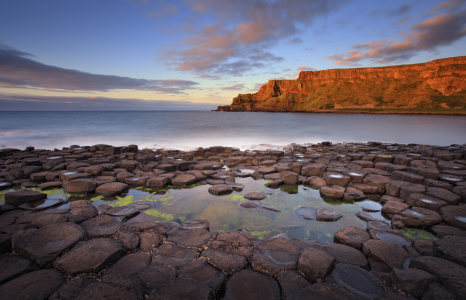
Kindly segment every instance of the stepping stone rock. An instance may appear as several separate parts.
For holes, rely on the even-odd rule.
[[[224,184],[218,184],[212,186],[208,189],[209,193],[213,194],[214,195],[218,195],[230,193],[233,191],[231,187],[231,186]]]
[[[166,243],[157,248],[154,253],[152,259],[152,265],[156,264],[159,265],[163,265],[174,268],[179,268],[190,263],[192,261],[197,258],[198,252],[196,249],[190,248],[185,248],[170,244]]]
[[[447,288],[435,282],[428,287],[422,296],[422,300],[437,300],[439,299],[452,300],[456,299],[456,296]]]
[[[308,177],[314,176],[323,177],[324,174],[327,167],[327,165],[320,163],[310,163],[312,164],[308,164],[302,167],[301,175]]]
[[[118,195],[123,193],[128,190],[128,185],[124,183],[118,182],[112,182],[110,183],[106,183],[102,185],[101,185],[95,189],[95,193],[100,195],[109,196],[113,196]]]
[[[403,247],[392,243],[380,240],[369,240],[364,243],[362,250],[366,257],[374,259],[385,263],[391,268],[397,268],[401,269],[405,268],[407,263],[409,263],[409,259],[411,258],[410,254],[405,251]]]
[[[154,289],[149,295],[149,300],[181,299],[200,300],[209,299],[213,299],[214,295],[214,290],[210,288],[208,283],[196,281],[191,279],[183,278],[178,278],[160,288]]]
[[[356,249],[361,250],[363,244],[369,240],[370,240],[370,235],[366,230],[356,227],[351,226],[343,229],[335,233],[334,238],[334,242],[342,244],[352,247]]]
[[[5,204],[8,205],[13,205],[17,206],[21,204],[26,203],[32,202],[40,200],[47,198],[46,194],[35,191],[25,190],[21,189],[13,192],[9,192],[5,194]]]
[[[381,194],[385,193],[385,186],[389,181],[390,180],[386,177],[381,175],[373,174],[368,174],[364,179],[363,183],[372,186],[376,187],[379,194]]]
[[[456,205],[461,199],[461,197],[454,193],[447,190],[441,188],[429,187],[427,189],[426,195],[431,196],[431,197],[445,201],[449,204],[452,205]]]
[[[454,205],[450,205],[439,208],[439,213],[442,218],[444,222],[452,226],[466,230],[466,205],[462,205],[458,206]]]
[[[122,225],[122,224],[110,216],[106,215],[100,215],[88,220],[80,224],[82,228],[86,231],[88,238],[92,239],[93,238],[105,237],[114,235],[117,231]]]
[[[193,230],[180,230],[168,236],[167,242],[170,242],[179,246],[193,248],[201,248],[205,245],[210,241],[212,237],[208,231],[204,229],[195,229]]]
[[[246,234],[236,231],[231,232],[222,232],[218,234],[216,238],[211,243],[209,248],[232,254],[244,256],[249,260],[251,260],[254,251],[252,242],[247,238]]]
[[[332,186],[325,186],[320,189],[320,193],[323,197],[327,197],[336,199],[340,199],[343,198],[345,192],[345,188],[341,186],[334,185]]]
[[[201,257],[208,261],[212,265],[221,270],[226,274],[232,274],[240,270],[245,268],[247,265],[247,261],[244,256],[236,255],[220,251],[209,249],[202,251]]]
[[[343,217],[343,216],[339,211],[329,208],[318,208],[316,212],[316,219],[319,221],[336,221]]]
[[[275,280],[271,277],[255,271],[248,269],[236,273],[229,279],[226,285],[226,290],[224,298],[226,300],[247,300],[258,299],[279,300],[281,297],[279,286]]]
[[[421,256],[413,258],[409,266],[411,268],[416,268],[425,271],[434,275],[438,277],[441,284],[449,289],[456,295],[457,299],[466,299],[466,285],[464,284],[466,276],[466,269],[462,266],[446,260],[440,258],[429,256]]]
[[[383,207],[382,208],[382,212],[390,214],[398,214],[404,210],[410,207],[411,206],[405,203],[394,201],[390,201],[386,203],[385,203]]]
[[[361,211],[357,213],[356,216],[362,220],[366,221],[367,222],[374,221],[379,222],[383,222],[387,223],[387,219],[386,221],[383,216],[378,213],[373,213],[365,211]]]
[[[191,174],[180,174],[171,180],[172,185],[177,186],[184,186],[193,184],[197,182],[198,181],[197,177]]]
[[[267,195],[265,193],[257,192],[249,192],[244,195],[244,198],[251,200],[261,200],[267,198]]]
[[[136,208],[132,206],[122,206],[120,207],[114,207],[109,209],[104,213],[106,214],[115,217],[121,218],[125,220],[131,219],[139,214],[139,210]]]
[[[411,209],[407,209],[401,212],[400,215],[402,218],[402,222],[407,226],[418,227],[422,227],[426,226],[429,227],[440,223],[442,220],[441,216],[437,212],[427,209],[418,207],[414,207]]]
[[[40,270],[25,274],[10,281],[0,286],[0,294],[3,299],[40,300],[49,298],[48,297],[66,280],[62,273],[54,269],[46,269],[44,270]]]
[[[447,236],[447,237],[434,241],[434,246],[435,256],[441,258],[451,261],[466,267],[466,237],[452,236]]]
[[[224,273],[217,269],[213,267],[203,259],[196,259],[189,264],[183,267],[179,272],[178,278],[184,278],[207,284],[212,290],[217,290],[226,277]]]
[[[321,187],[326,186],[327,186],[327,184],[325,180],[323,178],[315,176],[311,176],[309,180],[309,184],[315,187],[320,189]]]
[[[435,211],[438,211],[440,207],[447,205],[449,204],[445,201],[441,200],[422,194],[415,193],[411,194],[410,194],[406,200],[406,204],[410,205],[411,206],[420,207]]]
[[[289,241],[281,239],[275,239],[263,242],[256,246],[253,256],[252,263],[253,270],[259,271],[272,276],[276,276],[283,270],[296,269],[299,256],[299,250]]]
[[[342,174],[329,172],[326,172],[323,176],[327,184],[327,185],[331,186],[335,185],[345,187],[348,185],[351,180],[351,177]]]
[[[163,236],[158,232],[156,228],[151,228],[147,230],[146,230],[141,233],[139,233],[140,241],[140,246],[139,244],[140,251],[148,253],[152,252],[152,250],[158,247],[163,241]]]
[[[402,188],[411,184],[410,183],[405,181],[392,180],[386,184],[386,194],[390,196],[397,197],[399,197],[401,188]]]
[[[364,199],[365,198],[366,198],[365,194],[361,191],[353,187],[347,187],[344,194],[343,199],[346,201],[350,202]]]
[[[149,266],[151,262],[151,255],[144,253],[131,253],[121,258],[106,271],[105,271],[104,275],[108,275],[119,274],[129,275],[137,273],[143,270]]]
[[[293,185],[298,184],[299,180],[299,174],[294,172],[286,171],[280,173],[280,178],[283,182],[285,184],[289,184]]]
[[[301,207],[297,209],[294,212],[303,218],[304,219],[308,220],[312,220],[316,218],[316,209],[308,207]]]
[[[421,184],[410,184],[410,185],[403,187],[400,190],[400,195],[399,197],[403,199],[407,199],[410,194],[415,193],[424,193],[426,190],[425,186]]]
[[[260,201],[242,201],[240,204],[241,207],[248,208],[257,208],[261,206],[262,205],[258,202]]]
[[[62,186],[62,182],[60,181],[51,181],[49,182],[45,182],[38,185],[38,189],[39,188],[42,190],[44,190],[56,188],[61,188]]]
[[[296,299],[295,295],[301,290],[311,286],[311,285],[298,271],[294,270],[286,270],[281,273],[277,278],[283,294],[285,300],[292,299]]]
[[[124,247],[112,238],[98,238],[100,239],[95,239],[81,243],[62,256],[57,260],[53,264],[55,268],[62,271],[69,276],[75,276],[84,273],[97,273],[104,269],[108,264],[117,260],[124,255]]]
[[[184,221],[181,225],[181,229],[184,230],[202,229],[209,230],[209,221],[207,220],[200,219],[196,220],[188,220]]]
[[[318,280],[323,280],[330,272],[333,268],[334,264],[336,260],[333,256],[322,250],[316,249],[310,247],[301,252],[299,259],[297,267],[299,271],[301,271],[309,282],[315,282]]]
[[[12,254],[6,254],[0,256],[0,285],[8,281],[24,274],[32,271],[36,269],[36,266],[29,260],[18,255]]]
[[[399,231],[393,230],[379,230],[371,229],[370,232],[372,239],[381,240],[396,244],[402,246],[412,246],[413,242],[412,240],[406,237],[401,233]]]
[[[29,234],[19,237],[15,242],[14,246],[15,252],[33,261],[41,267],[43,267],[50,263],[65,251],[71,248],[81,241],[85,240],[86,236],[85,232],[80,226],[73,223],[59,223],[43,227]]]
[[[392,276],[395,288],[403,292],[413,296],[419,299],[430,284],[438,280],[435,276],[425,271],[413,268],[404,269],[400,269],[394,268],[391,272],[391,278]]]
[[[91,284],[98,282],[95,278],[91,277],[78,277],[67,282],[62,285],[50,296],[49,300],[67,300],[76,299],[85,288]]]
[[[336,259],[335,264],[348,264],[356,266],[362,268],[366,269],[368,265],[368,261],[361,251],[357,250],[354,248],[346,245],[333,243],[329,243],[322,249],[331,255]]]
[[[94,217],[98,215],[98,212],[96,208],[92,205],[83,205],[85,206],[81,206],[70,209],[69,214],[83,216],[87,219],[93,218]]]
[[[69,193],[89,193],[94,191],[97,185],[96,184],[93,180],[93,179],[88,178],[84,178],[82,179],[77,179],[70,181],[66,184],[66,191]]]

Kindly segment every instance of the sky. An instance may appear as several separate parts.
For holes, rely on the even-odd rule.
[[[0,111],[101,110],[211,110],[220,105],[229,105],[234,97],[240,94],[257,92],[261,86],[271,79],[296,79],[300,71],[311,71],[341,68],[370,67],[420,63],[442,58],[466,55],[466,0],[435,1],[431,0],[392,1],[372,0],[86,0],[64,1],[50,0],[0,1]]]

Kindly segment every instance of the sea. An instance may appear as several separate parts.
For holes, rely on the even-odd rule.
[[[280,149],[292,143],[300,144],[317,143],[327,140],[334,143],[349,142],[364,142],[373,141],[406,144],[412,143],[443,146],[466,143],[466,116],[371,114],[332,114],[298,113],[237,112],[233,113],[209,111],[127,111],[55,112],[0,112],[0,148],[14,148],[23,149],[28,146],[33,146],[37,149],[59,149],[73,145],[88,146],[96,144],[106,144],[117,146],[136,144],[139,148],[191,150],[199,147],[226,146],[255,150]]]

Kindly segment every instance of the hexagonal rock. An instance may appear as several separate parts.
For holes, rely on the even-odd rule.
[[[359,299],[347,290],[341,288],[335,284],[331,284],[322,282],[318,282],[306,288],[300,290],[293,294],[293,298],[287,298],[289,299],[298,300],[317,299],[340,300],[348,300]]]
[[[54,267],[62,271],[69,276],[74,276],[83,273],[95,273],[99,272],[108,265],[108,264],[117,260],[122,256],[123,256],[125,251],[121,244],[110,238],[100,238],[91,240],[81,243],[62,256],[53,263]]]
[[[385,203],[383,207],[382,208],[382,212],[392,214],[398,214],[404,210],[410,207],[411,206],[405,203],[394,201],[390,201],[386,203]]]
[[[370,235],[366,230],[356,227],[350,226],[336,232],[334,236],[334,241],[337,243],[344,244],[359,250],[361,249],[363,244],[370,239]]]
[[[466,230],[466,206],[462,205],[458,206],[449,205],[440,208],[439,213],[442,218],[444,222],[452,226]]]
[[[261,200],[267,198],[267,195],[265,193],[259,192],[249,192],[244,195],[244,198],[251,200]]]
[[[364,179],[363,183],[372,186],[377,187],[377,192],[383,194],[385,191],[385,186],[389,181],[390,180],[386,177],[381,175],[373,174],[368,174]]]
[[[318,208],[316,212],[316,219],[319,221],[336,221],[343,217],[343,215],[338,211],[334,209],[328,208]]]
[[[207,261],[212,265],[221,270],[226,274],[231,274],[245,268],[247,265],[247,261],[244,256],[236,255],[216,250],[211,249],[207,249],[202,252],[201,257]]]
[[[86,231],[88,238],[92,238],[105,237],[110,236],[115,234],[118,229],[123,225],[117,221],[109,215],[100,215],[96,217],[85,221],[80,224],[82,228]]]
[[[436,212],[428,209],[418,207],[414,207],[411,209],[407,209],[401,212],[400,215],[402,217],[402,221],[405,225],[415,227],[420,227],[427,226],[429,227],[433,225],[439,224],[442,220],[441,216]]]
[[[13,192],[9,192],[5,194],[5,204],[8,205],[13,205],[17,206],[24,203],[35,202],[33,201],[41,200],[47,198],[46,194],[35,191],[25,190],[21,189]]]
[[[77,179],[70,181],[66,184],[66,191],[69,193],[84,193],[93,192],[97,186],[93,179],[87,178],[83,178],[81,179]]]
[[[0,286],[0,294],[2,299],[35,300],[47,299],[65,280],[65,278],[62,273],[54,269],[46,269],[44,270],[40,270],[25,274],[6,283]]]
[[[372,258],[378,261],[381,261],[388,265],[391,268],[397,268],[402,269],[411,257],[410,254],[405,251],[403,247],[392,243],[380,240],[369,240],[363,244],[363,252],[368,258]]]
[[[181,299],[203,300],[204,299],[213,299],[215,291],[211,288],[208,283],[196,281],[191,279],[183,278],[177,278],[171,282],[159,288],[154,289],[149,295],[149,300]]]
[[[134,300],[141,299],[143,292],[141,291],[139,292],[132,288],[114,283],[115,282],[104,282],[103,280],[100,282],[96,282],[89,285],[85,288],[83,290],[75,300],[100,299],[128,300]],[[137,282],[137,279],[133,278],[132,282]],[[143,289],[142,284],[140,289]]]
[[[427,189],[426,195],[442,200],[448,202],[448,204],[452,205],[456,205],[461,199],[461,197],[454,193],[447,190],[441,188],[429,187]]]
[[[349,183],[351,181],[351,177],[338,173],[331,172],[327,172],[325,173],[324,173],[323,177],[328,185],[336,185],[346,187]]]
[[[219,184],[211,186],[208,190],[210,194],[219,195],[229,193],[233,191],[232,187],[230,185],[224,184]]]
[[[202,229],[209,230],[209,222],[208,220],[198,219],[196,220],[188,220],[184,221],[181,225],[181,229],[186,230],[198,229]]]
[[[401,181],[406,181],[408,182],[420,184],[423,183],[424,178],[423,176],[412,173],[400,171],[396,171],[392,173],[392,177],[390,177],[394,180]]]
[[[456,297],[449,289],[444,286],[434,282],[426,289],[423,295],[423,300],[428,300],[447,299],[455,299]]]
[[[359,218],[367,222],[374,221],[388,223],[384,218],[384,217],[377,213],[373,213],[365,211],[360,211],[355,215]]]
[[[198,250],[191,248],[185,248],[170,244],[166,243],[156,249],[153,255],[152,260],[152,265],[157,264],[161,265],[165,265],[174,268],[179,268],[190,263],[192,260],[196,259],[198,255]]]
[[[371,236],[372,239],[381,240],[393,243],[402,246],[412,246],[413,242],[414,241],[410,239],[397,230],[392,230],[390,229],[386,230],[370,229],[369,232]]]
[[[150,252],[154,249],[158,247],[163,241],[163,235],[158,232],[156,228],[151,228],[147,230],[142,231],[144,232],[139,233],[140,241],[140,246],[139,244],[140,251],[145,252]]]
[[[203,259],[196,259],[189,264],[180,269],[179,273],[178,278],[184,278],[193,280],[199,282],[208,284],[211,289],[216,290],[218,289],[220,285],[224,280],[226,276],[219,270],[213,267]]]
[[[129,275],[137,273],[143,270],[149,266],[151,262],[151,255],[144,253],[131,253],[127,255],[118,260],[118,261],[105,271],[104,275],[121,274]]]
[[[384,293],[384,289],[377,278],[369,272],[360,268],[350,265],[341,264],[335,267],[331,273],[325,278],[325,283],[332,283],[354,295],[354,299],[374,299],[383,294]]]
[[[399,197],[401,188],[402,188],[411,184],[410,183],[405,181],[402,181],[392,180],[388,182],[385,187],[386,189],[386,194],[390,195],[388,196]]]
[[[406,269],[400,269],[394,268],[391,272],[391,276],[393,280],[395,288],[403,292],[414,296],[419,299],[430,284],[438,280],[436,277],[429,273],[422,270],[412,268]]]
[[[320,163],[310,163],[312,164],[308,164],[302,167],[301,174],[301,175],[309,177],[312,176],[317,176],[322,177],[324,174],[327,167],[327,165]]]
[[[297,299],[293,296],[301,290],[311,286],[311,285],[298,271],[294,270],[286,270],[280,274],[277,279],[281,288],[284,299]]]
[[[119,207],[113,207],[109,209],[104,213],[106,214],[115,217],[123,218],[126,220],[136,216],[140,213],[138,209],[132,206],[123,206]]]
[[[156,288],[159,288],[165,285],[172,280],[177,276],[177,272],[172,268],[165,265],[153,264],[138,273],[138,276],[141,280],[148,291],[150,291]]]
[[[152,177],[148,179],[146,183],[146,187],[153,188],[161,188],[168,184],[169,180],[169,178],[165,177]]]
[[[32,271],[38,268],[31,261],[21,256],[13,254],[6,254],[0,256],[0,285],[8,281],[24,274]]]
[[[168,242],[184,247],[197,248],[201,248],[205,245],[210,241],[212,237],[208,231],[204,229],[194,229],[192,230],[180,230],[168,236],[167,241]]]
[[[42,268],[51,262],[65,251],[71,248],[81,241],[85,240],[86,236],[85,232],[80,226],[73,223],[57,223],[39,229],[33,233],[22,236],[17,239],[14,245],[15,252],[23,256],[32,260]]]
[[[98,212],[96,208],[92,205],[84,205],[82,206],[81,206],[70,209],[69,214],[83,216],[87,219],[92,218],[98,215]]]
[[[316,215],[316,209],[308,207],[301,207],[297,209],[296,208],[295,213],[298,215],[307,220],[311,220],[315,219]]]
[[[367,268],[368,262],[366,258],[361,251],[355,249],[355,248],[342,244],[330,243],[325,245],[323,249],[324,250],[331,255],[336,259],[335,263],[340,264],[350,264],[359,267],[363,268]]]
[[[212,249],[246,257],[249,261],[251,259],[254,251],[251,241],[247,238],[245,234],[237,231],[231,232],[223,232],[219,233],[215,239],[211,243],[209,248]]]
[[[118,195],[124,192],[128,189],[128,185],[124,183],[118,182],[112,182],[110,183],[106,183],[102,185],[101,185],[95,189],[95,193],[100,195],[109,196],[113,196]]]
[[[441,258],[457,263],[466,267],[466,251],[465,253],[466,245],[466,238],[457,236],[453,237],[448,236],[439,240],[434,240],[434,246],[435,256]]]
[[[411,194],[410,194],[406,200],[406,204],[408,204],[411,206],[421,207],[424,208],[436,211],[438,211],[440,207],[444,206],[449,204],[445,201],[441,200],[423,194],[413,193]]]
[[[299,256],[299,250],[293,244],[286,240],[280,239],[275,239],[263,242],[256,246],[255,249],[252,260],[252,266],[254,270],[262,272],[266,274],[274,276],[279,274],[283,270],[296,269]]]
[[[300,255],[297,267],[299,271],[301,271],[309,282],[315,282],[318,280],[323,280],[330,272],[333,268],[336,259],[325,251],[310,247],[303,250]]]
[[[180,174],[171,180],[172,185],[177,186],[181,186],[190,185],[195,183],[198,181],[197,177],[191,174]]]
[[[460,265],[454,263],[447,260],[435,257],[429,256],[421,256],[413,258],[409,266],[411,268],[416,268],[425,271],[434,275],[438,277],[442,285],[448,288],[456,295],[457,299],[466,299],[466,285],[464,284],[464,280],[466,277],[466,268]]]
[[[242,201],[240,204],[241,207],[248,208],[256,208],[261,207],[261,205],[259,201],[251,201],[245,200],[247,201]]]
[[[50,296],[49,300],[61,300],[76,299],[82,291],[84,289],[91,284],[92,284],[98,281],[92,277],[79,277],[66,282],[62,285]]]
[[[341,186],[334,185],[332,186],[325,186],[320,189],[320,193],[322,196],[336,199],[340,199],[343,198],[344,194],[346,189],[345,188]]]
[[[299,174],[294,172],[286,171],[280,173],[280,179],[286,184],[298,184],[299,180]]]
[[[225,300],[244,300],[261,299],[278,300],[281,298],[279,284],[271,277],[249,269],[247,269],[236,273],[229,279],[226,285]]]
[[[351,187],[347,187],[345,191],[343,199],[350,202],[352,201],[359,200],[366,198],[365,194],[361,191],[355,188]]]

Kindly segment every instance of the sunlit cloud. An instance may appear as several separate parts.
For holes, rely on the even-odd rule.
[[[236,85],[221,88],[221,90],[240,90],[245,89],[244,84],[234,84]]]
[[[113,90],[127,90],[152,91],[159,93],[176,94],[183,94],[187,90],[191,90],[196,88],[197,83],[193,81],[179,80],[156,80],[138,79],[127,77],[95,74],[43,64],[30,58],[31,54],[19,51],[13,48],[0,44],[0,88],[22,88],[50,90],[79,91],[101,92]]]

